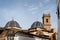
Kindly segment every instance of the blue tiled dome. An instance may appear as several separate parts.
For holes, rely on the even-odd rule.
[[[7,27],[16,27],[21,28],[20,25],[15,21],[14,20],[7,22],[8,23],[4,26]]]
[[[44,28],[44,26],[41,22],[37,21],[35,21],[31,26],[31,28]]]

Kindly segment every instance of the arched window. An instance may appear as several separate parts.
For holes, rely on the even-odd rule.
[[[48,19],[46,19],[47,24],[48,23]]]

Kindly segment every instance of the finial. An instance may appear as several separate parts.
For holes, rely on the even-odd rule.
[[[14,21],[14,17],[12,17],[12,21]]]
[[[37,16],[36,20],[37,22],[39,18]]]
[[[34,20],[37,21],[38,21],[39,18],[38,17],[34,17]]]

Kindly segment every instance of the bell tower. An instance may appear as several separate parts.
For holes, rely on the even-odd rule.
[[[42,16],[44,27],[46,30],[50,30],[50,25],[51,27],[50,20],[50,14],[43,14],[43,18]]]

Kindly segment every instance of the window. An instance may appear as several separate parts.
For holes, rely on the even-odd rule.
[[[47,24],[48,23],[48,19],[46,19]]]

